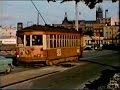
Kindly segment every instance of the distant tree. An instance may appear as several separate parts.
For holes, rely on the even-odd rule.
[[[68,1],[74,1],[78,2],[82,1],[83,2],[91,9],[93,9],[97,3],[102,3],[104,1],[102,0],[62,0],[61,4],[62,3]],[[48,0],[48,2],[51,1],[56,2],[58,0]],[[113,3],[119,0],[108,0],[110,1],[114,2]]]
[[[64,0],[60,3],[68,1],[76,1],[77,2],[82,1],[91,9],[93,9],[97,3],[102,3],[104,1],[102,0]],[[119,1],[117,0],[108,0],[114,2]]]

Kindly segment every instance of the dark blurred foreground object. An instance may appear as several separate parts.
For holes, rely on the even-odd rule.
[[[106,0],[62,0],[62,2],[61,3],[66,2],[66,1],[76,1],[76,3],[80,1],[84,2],[90,9],[93,9],[97,3],[101,3]],[[114,2],[117,2],[118,0],[109,0],[109,1],[112,1],[114,3]],[[50,1],[56,2],[57,0],[48,0],[49,3]],[[58,0],[59,1],[59,0]]]
[[[116,69],[116,70],[109,70],[109,69],[104,70],[101,72],[101,76],[97,80],[95,80],[92,82],[89,81],[89,84],[85,84],[84,90],[113,90],[113,89],[107,89],[108,88],[108,85],[110,83],[110,81],[116,73],[120,73],[120,70]],[[119,88],[118,87],[114,89],[114,90],[119,90]],[[119,83],[119,80],[117,81]],[[120,78],[119,79],[120,79]]]
[[[111,44],[103,44],[102,49],[113,50],[120,51],[120,45],[118,44],[119,45]]]

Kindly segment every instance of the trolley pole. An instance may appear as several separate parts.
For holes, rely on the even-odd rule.
[[[37,14],[37,25],[39,25],[39,11]]]
[[[82,42],[82,31],[79,31],[78,18],[78,1],[76,1],[75,4],[75,14],[76,18],[75,23],[75,29],[80,32],[80,45],[79,54],[80,52],[78,59],[78,61],[80,57],[81,59],[82,55],[82,44],[81,46]]]

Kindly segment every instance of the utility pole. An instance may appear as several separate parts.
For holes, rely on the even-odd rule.
[[[99,31],[99,48],[101,43],[100,42],[101,41],[100,38],[100,29]]]
[[[82,37],[83,39],[82,35],[82,31],[83,30],[79,31],[79,29],[78,16],[78,1],[75,1],[75,14],[76,18],[75,23],[75,29],[80,32],[80,48],[79,50],[80,54],[78,59],[78,61],[81,56],[82,58],[82,52],[83,54],[82,49],[83,49],[82,46]]]
[[[112,32],[112,45],[113,43],[113,26],[111,26]]]
[[[76,0],[75,5],[75,14],[76,18],[75,25],[76,30],[78,31],[79,27],[78,29],[78,2]]]

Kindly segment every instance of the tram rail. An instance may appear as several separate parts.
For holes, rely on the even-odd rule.
[[[25,79],[11,83],[0,86],[0,88],[3,88],[11,86],[17,84],[25,82],[30,80],[34,80],[34,79],[46,76],[54,74],[58,72],[61,72],[59,71],[55,71],[53,72],[52,72],[41,75],[34,76],[30,78]]]
[[[12,74],[4,75],[0,76],[1,80],[0,84],[0,88],[4,88],[14,85],[26,82],[27,81],[33,80],[37,78],[41,78],[47,76],[58,73],[59,72],[69,69],[77,65],[71,65],[69,68],[70,63],[68,63],[69,64],[67,68],[62,65],[56,66],[47,66],[35,69],[25,70],[27,71],[16,72],[10,73]],[[64,64],[68,65],[67,64],[67,63]]]

